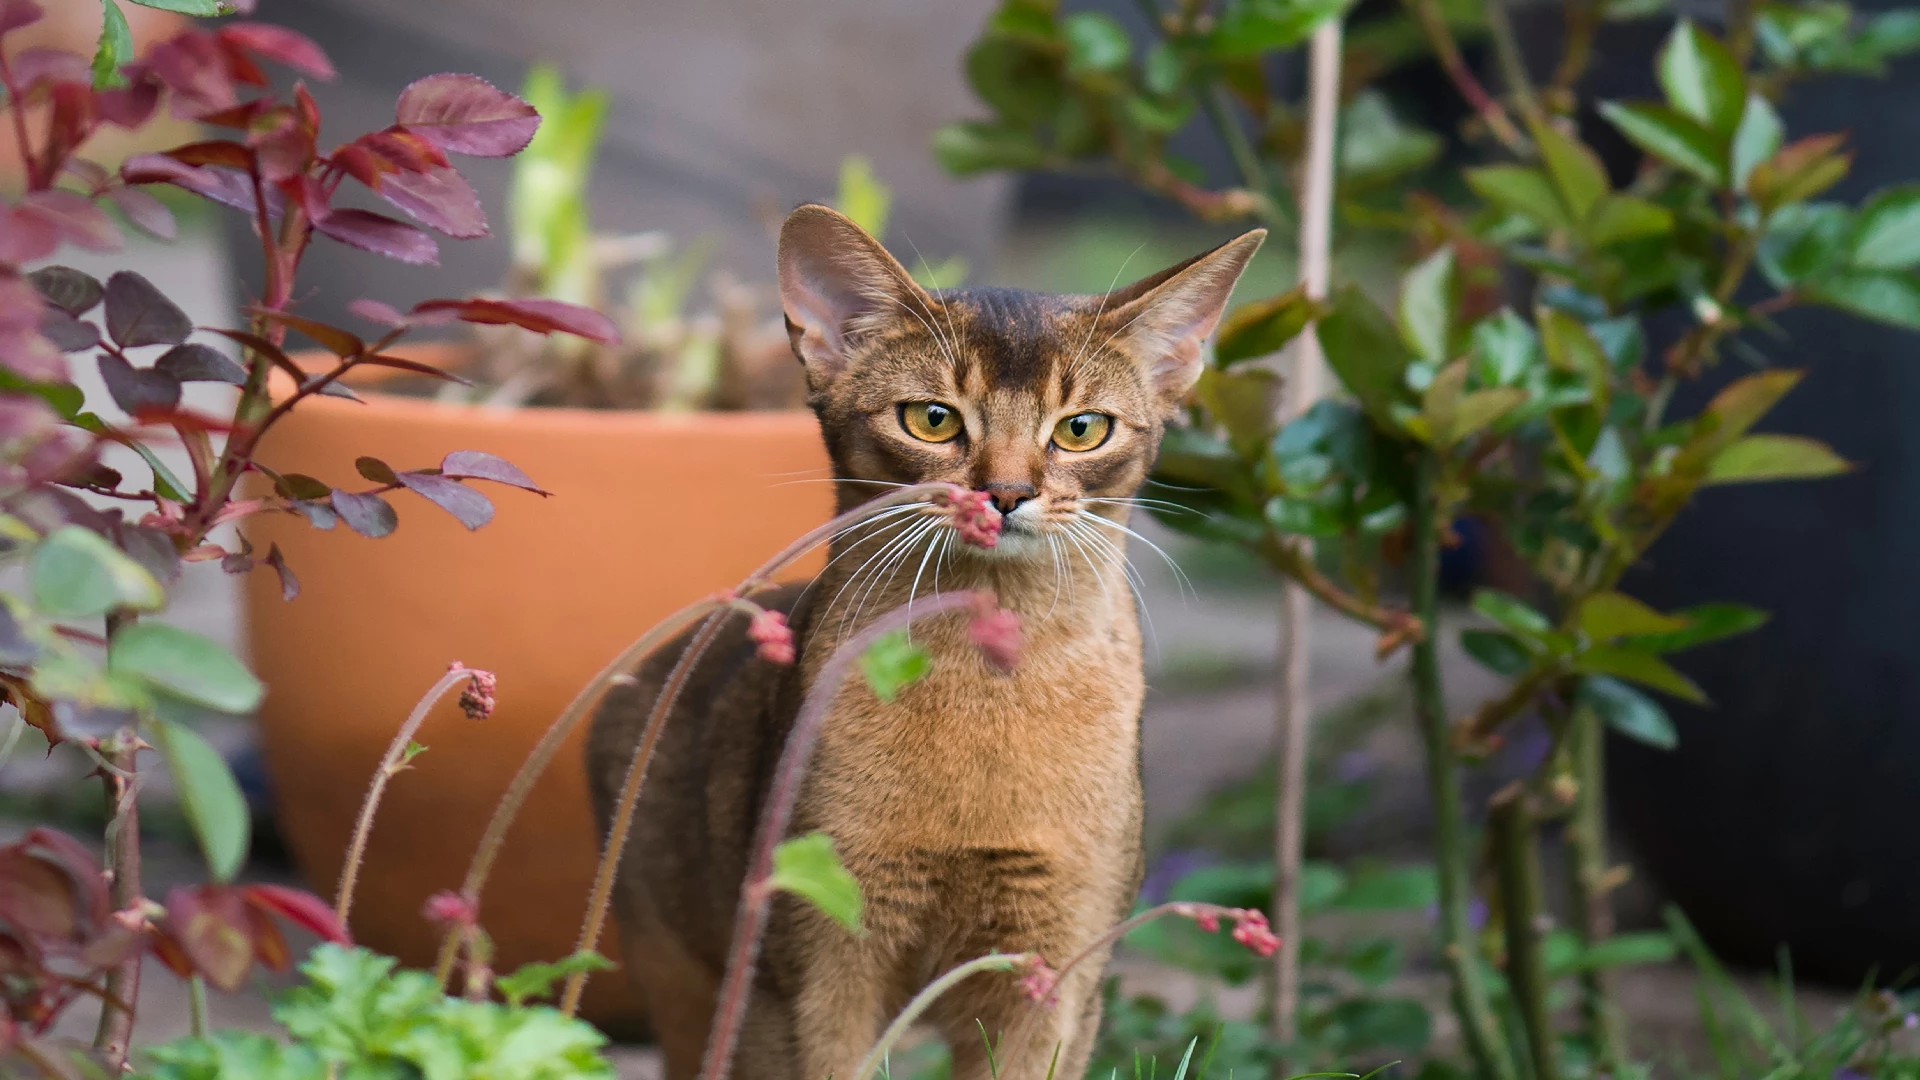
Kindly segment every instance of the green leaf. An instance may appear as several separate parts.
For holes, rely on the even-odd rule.
[[[1446,445],[1454,444],[1495,423],[1525,402],[1528,397],[1527,391],[1519,387],[1494,387],[1466,393],[1456,402],[1450,424],[1443,440]]]
[[[966,71],[969,82],[978,97],[992,109],[1000,119],[1018,128],[1031,128],[1051,119],[1060,107],[1065,91],[1061,83],[1060,61],[1057,56],[1005,35],[988,35],[974,44],[966,56]]]
[[[1448,360],[1448,343],[1453,304],[1455,258],[1452,246],[1442,246],[1412,268],[1404,278],[1399,300],[1398,315],[1401,339],[1418,358],[1436,361]]]
[[[1762,269],[1774,284],[1783,287],[1825,277],[1845,263],[1855,233],[1853,215],[1846,207],[1832,203],[1788,205],[1771,215],[1757,252]]]
[[[1903,328],[1920,328],[1920,277],[1910,272],[1874,271],[1847,271],[1813,285],[1804,290],[1809,299],[1865,317]]]
[[[1674,617],[1685,621],[1685,627],[1672,632],[1635,637],[1631,643],[1635,648],[1656,653],[1675,652],[1757,630],[1769,620],[1766,612],[1743,605],[1727,603],[1709,603],[1674,612]]]
[[[1589,221],[1594,208],[1608,194],[1610,189],[1604,167],[1596,155],[1586,146],[1549,125],[1535,124],[1533,133],[1555,187],[1575,224]]]
[[[1353,876],[1346,890],[1334,906],[1341,910],[1358,911],[1423,910],[1438,900],[1438,879],[1433,867],[1423,865],[1361,871]]]
[[[1633,196],[1611,195],[1602,200],[1587,228],[1588,239],[1596,247],[1605,247],[1613,244],[1670,234],[1674,227],[1673,213],[1664,207]]]
[[[1602,646],[1591,647],[1576,658],[1576,669],[1587,673],[1615,676],[1648,686],[1694,704],[1706,704],[1706,696],[1693,682],[1657,656],[1630,646]]]
[[[1745,79],[1739,63],[1723,44],[1694,25],[1689,19],[1679,21],[1660,54],[1658,65],[1659,81],[1669,102],[1678,112],[1697,121],[1726,141],[1740,122],[1746,98]]]
[[[1784,126],[1777,113],[1764,97],[1758,94],[1749,94],[1739,125],[1733,136],[1731,152],[1731,179],[1735,188],[1745,190],[1753,170],[1776,155],[1781,149],[1784,136]]]
[[[227,713],[247,713],[259,706],[265,688],[246,667],[220,644],[198,633],[156,622],[140,622],[120,629],[109,641],[108,668],[118,673],[136,676],[155,690]]]
[[[1409,999],[1360,997],[1341,1001],[1329,1011],[1329,1020],[1338,1027],[1346,1044],[1354,1047],[1381,1048],[1413,1054],[1425,1049],[1430,1038],[1432,1022],[1427,1006],[1419,1001]]]
[[[58,619],[98,616],[117,609],[154,611],[165,605],[165,592],[152,574],[95,531],[71,524],[55,530],[33,550],[29,569],[35,608]]]
[[[1387,937],[1371,938],[1348,949],[1342,965],[1347,972],[1364,987],[1376,989],[1393,980],[1404,967],[1405,959],[1403,950],[1398,941]]]
[[[1344,189],[1358,185],[1385,183],[1429,164],[1439,156],[1445,142],[1431,131],[1401,121],[1389,105],[1386,95],[1374,88],[1358,91],[1343,109],[1339,118],[1338,167]]]
[[[1067,67],[1070,72],[1083,74],[1114,72],[1126,66],[1131,56],[1131,42],[1124,28],[1110,16],[1096,12],[1078,12],[1066,18],[1062,26],[1067,48]]]
[[[1902,270],[1920,264],[1920,185],[1904,185],[1879,192],[1859,211],[1853,235],[1851,263],[1856,267],[1873,270]]]
[[[1517,598],[1501,591],[1482,589],[1473,594],[1472,606],[1475,611],[1525,638],[1538,638],[1548,633],[1552,627],[1546,616]]]
[[[114,0],[101,0],[104,12],[102,29],[91,67],[95,89],[107,89],[125,85],[126,80],[120,73],[120,67],[134,56],[134,47],[130,29],[124,14]]]
[[[1479,196],[1503,211],[1520,216],[1547,228],[1568,228],[1574,225],[1548,176],[1537,169],[1518,166],[1490,166],[1467,170],[1465,176],[1469,187]]]
[[[775,850],[773,873],[768,883],[769,887],[800,896],[853,933],[865,934],[861,924],[862,896],[858,882],[840,863],[832,839],[824,832],[817,831],[782,842]]]
[[[1350,0],[1230,0],[1221,15],[1209,40],[1212,51],[1221,58],[1246,58],[1272,51],[1292,48],[1302,43],[1326,20],[1339,17]]]
[[[220,883],[230,882],[241,868],[248,850],[251,818],[243,795],[224,758],[196,732],[178,724],[155,719],[151,725],[174,782],[185,813],[198,840],[213,878]]]
[[[1694,119],[1668,108],[1656,105],[1603,102],[1599,110],[1618,130],[1643,151],[1719,187],[1727,186],[1728,145]]]
[[[1597,390],[1603,389],[1608,379],[1609,365],[1605,352],[1584,323],[1564,312],[1553,308],[1542,308],[1537,317],[1540,338],[1549,362],[1559,369],[1584,377]]]
[[[494,985],[510,1006],[519,1007],[528,1000],[547,996],[555,983],[577,973],[612,970],[615,965],[606,958],[591,950],[582,950],[556,962],[537,962],[524,965],[513,972],[495,980]]]
[[[1818,478],[1848,472],[1852,466],[1822,442],[1807,437],[1773,434],[1757,434],[1744,437],[1726,447],[1711,459],[1702,485]]]
[[[962,176],[990,170],[1023,170],[1043,166],[1047,159],[1046,152],[1030,132],[994,123],[969,121],[950,124],[938,129],[933,136],[932,150],[939,163],[951,173]]]
[[[1579,615],[1580,630],[1595,641],[1606,641],[1620,637],[1661,634],[1678,632],[1688,625],[1684,618],[1662,614],[1638,600],[1615,591],[1592,594],[1581,605]]]
[[[1479,323],[1473,329],[1472,374],[1483,385],[1513,385],[1519,383],[1543,355],[1536,333],[1527,323],[1510,309],[1504,309]]]
[[[1532,656],[1516,637],[1504,632],[1481,629],[1468,629],[1461,632],[1460,641],[1464,651],[1483,666],[1502,676],[1513,677],[1525,672],[1532,664]]]
[[[237,10],[234,4],[220,0],[129,0],[140,6],[198,17],[213,17],[232,14]]]
[[[1253,367],[1234,371],[1215,368],[1204,370],[1195,387],[1195,398],[1222,427],[1233,444],[1244,453],[1252,454],[1273,434],[1283,383],[1279,373],[1263,368]]]
[[[1214,353],[1216,363],[1223,366],[1275,354],[1306,328],[1318,311],[1318,306],[1307,298],[1304,288],[1297,288],[1271,298],[1240,305],[1223,320],[1218,333]]]
[[[835,207],[870,235],[879,238],[883,236],[890,216],[892,194],[889,188],[875,177],[869,160],[859,155],[850,155],[842,160]]]
[[[1840,151],[1844,137],[1834,134],[1806,137],[1784,147],[1771,158],[1754,167],[1747,179],[1747,189],[1761,209],[1771,210],[1813,198],[1843,179],[1851,167],[1851,155]]]
[[[931,670],[931,658],[925,650],[912,643],[906,631],[898,630],[880,636],[865,652],[859,661],[863,675],[876,696],[883,702],[892,702],[903,689],[922,678]]]
[[[1715,452],[1735,442],[1771,410],[1774,405],[1802,379],[1804,372],[1788,369],[1775,369],[1744,376],[1725,387],[1711,400],[1702,414],[1703,423],[1699,446],[1706,451]]]
[[[1667,963],[1674,959],[1678,951],[1677,943],[1668,934],[1657,932],[1616,934],[1597,943],[1576,956],[1564,970],[1553,974],[1566,974],[1624,966]]]
[[[1403,376],[1409,359],[1392,321],[1356,286],[1345,286],[1332,295],[1332,308],[1316,325],[1314,329],[1330,368],[1367,413],[1391,430],[1400,426],[1393,418],[1392,405],[1405,399]]]
[[[1677,746],[1677,733],[1663,706],[1626,683],[1603,675],[1595,675],[1582,679],[1577,699],[1593,710],[1609,727],[1623,735],[1659,749],[1669,750]]]

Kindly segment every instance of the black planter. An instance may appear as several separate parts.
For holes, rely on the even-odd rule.
[[[1920,459],[1920,336],[1811,308],[1782,317],[1790,341],[1754,340],[1780,366],[1807,369],[1807,378],[1761,426],[1825,439],[1861,469],[1837,480],[1708,490],[1624,583],[1625,590],[1664,609],[1713,600],[1741,601],[1771,611],[1774,620],[1757,633],[1676,658],[1717,704],[1703,710],[1668,702],[1680,731],[1680,748],[1664,753],[1616,738],[1609,781],[1618,824],[1640,860],[1719,952],[1732,962],[1771,967],[1785,946],[1799,975],[1856,986],[1870,971],[1892,980],[1920,962],[1920,848],[1906,830],[1920,815]],[[1920,177],[1920,109],[1920,64],[1909,63],[1885,80],[1831,79],[1796,88],[1782,111],[1791,135],[1847,130],[1858,153],[1853,174],[1830,197],[1852,201],[1875,189]],[[1588,90],[1598,97],[1652,97],[1651,65],[1665,26],[1610,29]],[[1749,369],[1731,356],[1706,382],[1681,394],[1675,408],[1691,414],[1719,386]],[[1618,164],[1631,164],[1613,133],[1596,123],[1585,133]],[[1651,326],[1656,346],[1677,328]]]

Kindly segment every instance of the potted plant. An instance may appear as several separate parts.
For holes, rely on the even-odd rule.
[[[337,876],[358,804],[358,782],[381,756],[395,717],[451,654],[497,671],[512,689],[484,728],[432,739],[436,763],[393,791],[394,825],[372,841],[357,931],[365,941],[412,964],[431,958],[432,934],[417,916],[424,900],[461,871],[460,856],[480,835],[486,807],[573,692],[640,627],[731,580],[830,512],[824,452],[772,292],[713,275],[711,311],[690,312],[704,261],[698,244],[676,251],[665,235],[595,236],[584,203],[606,99],[596,92],[566,93],[554,71],[536,68],[522,92],[546,119],[534,141],[516,160],[510,207],[513,267],[501,292],[520,299],[577,303],[609,311],[621,325],[621,344],[585,341],[561,347],[512,326],[488,326],[471,338],[434,347],[432,362],[467,374],[470,386],[384,376],[358,400],[323,399],[279,427],[263,452],[280,471],[329,477],[352,476],[360,455],[397,460],[456,444],[513,459],[555,496],[536,505],[502,506],[485,531],[447,547],[461,523],[411,519],[376,549],[344,529],[316,533],[294,518],[264,523],[254,542],[278,544],[314,591],[289,604],[270,580],[247,584],[251,655],[264,679],[287,690],[262,706],[260,726],[278,822],[296,862],[313,882]],[[551,916],[550,897],[584,892],[597,853],[577,747],[546,777],[508,843],[486,912],[504,964],[565,954],[571,929]],[[888,197],[856,160],[845,168],[840,202],[881,227]],[[631,1027],[639,1013],[618,979],[601,981],[587,1013],[607,1027]],[[347,684],[311,661],[316,640],[357,676]],[[384,518],[359,531],[366,537],[391,531]],[[795,570],[814,573],[817,556]]]

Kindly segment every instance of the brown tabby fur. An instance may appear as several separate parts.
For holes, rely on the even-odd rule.
[[[854,223],[823,207],[796,210],[781,233],[782,303],[836,473],[843,510],[894,484],[939,480],[988,491],[1010,516],[995,550],[966,548],[930,506],[853,528],[832,543],[830,567],[808,587],[771,590],[762,601],[790,613],[801,659],[791,668],[758,660],[738,618],[699,661],[657,748],[621,867],[616,901],[629,973],[647,997],[671,1080],[697,1075],[754,832],[774,765],[807,687],[838,643],[879,614],[937,589],[992,589],[1022,619],[1023,660],[1009,676],[992,672],[969,641],[961,612],[921,620],[912,635],[934,658],[931,674],[884,704],[856,677],[841,690],[825,724],[794,815],[793,834],[825,829],[865,894],[865,936],[856,936],[790,896],[776,902],[734,1069],[742,1080],[848,1080],[890,1017],[937,975],[988,951],[1035,951],[1058,967],[1129,912],[1142,874],[1138,724],[1144,687],[1137,611],[1118,562],[1129,504],[1131,498],[1150,470],[1164,425],[1199,374],[1200,348],[1262,236],[1257,231],[1122,290],[1099,296],[1046,296],[1006,289],[927,292]],[[983,1080],[989,1070],[979,1028],[1017,1035],[999,1054],[1003,1075],[1042,1077],[1058,1044],[1060,1078],[1082,1074],[1099,1020],[1100,957],[1077,968],[1044,1014],[1023,997],[1012,974],[976,975],[936,1006],[929,1018],[952,1048],[956,1080]],[[650,705],[687,640],[682,637],[609,698],[594,722],[587,758],[603,832]],[[930,400],[960,411],[965,434],[947,443],[920,442],[901,427],[900,405]],[[1089,410],[1115,418],[1105,444],[1077,454],[1050,444],[1056,421]]]

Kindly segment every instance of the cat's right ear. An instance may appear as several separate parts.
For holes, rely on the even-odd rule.
[[[822,205],[804,205],[792,212],[783,225],[779,239],[778,271],[781,300],[792,349],[807,369],[809,384],[817,388],[827,385],[847,366],[852,343],[900,315],[901,307],[918,316],[931,315],[934,302],[911,278],[907,272],[880,244],[846,216]]]

